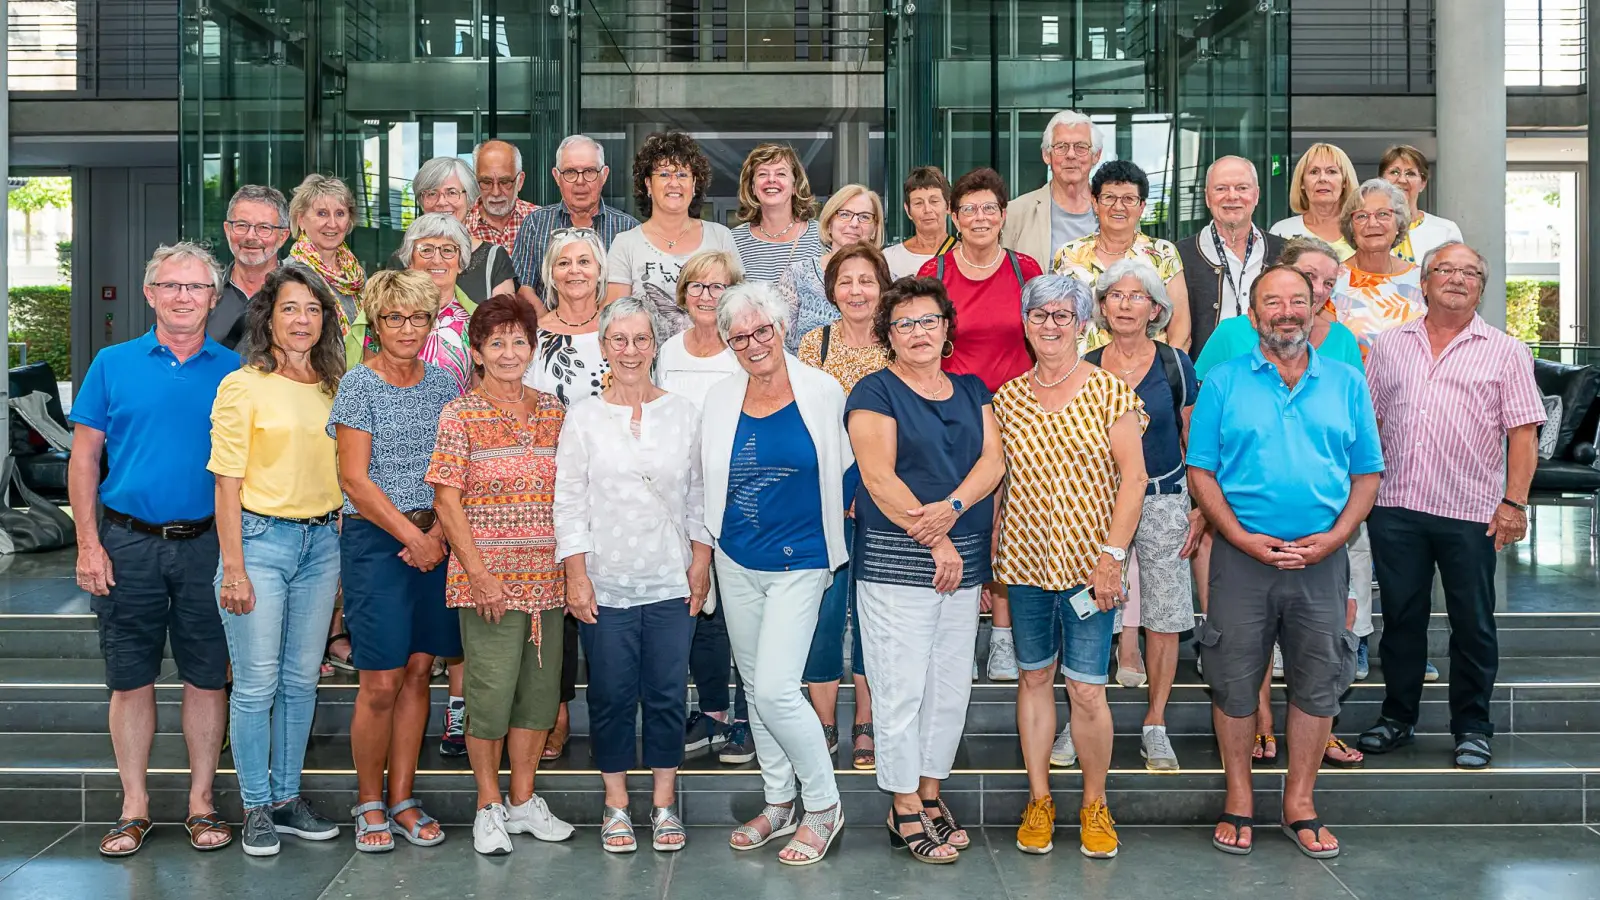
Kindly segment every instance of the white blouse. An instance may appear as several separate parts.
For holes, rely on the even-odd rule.
[[[687,397],[699,408],[703,406],[705,396],[713,384],[741,370],[737,358],[731,349],[724,347],[722,351],[710,357],[697,357],[687,351],[684,332],[669,338],[662,346],[656,362],[655,382],[664,390]]]
[[[569,406],[558,444],[553,511],[558,561],[577,554],[587,554],[587,570],[599,606],[622,609],[689,597],[687,570],[692,558],[690,542],[713,543],[703,521],[704,497],[701,468],[699,411],[688,398],[668,393],[642,406],[638,438],[630,432],[631,407],[610,404],[601,397],[582,399]]]

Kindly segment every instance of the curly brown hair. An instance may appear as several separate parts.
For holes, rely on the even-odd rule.
[[[956,332],[956,311],[941,280],[931,277],[916,277],[908,276],[895,281],[881,296],[873,324],[873,336],[887,352],[891,363],[895,356],[889,337],[890,323],[897,308],[918,299],[927,298],[935,301],[947,323],[946,339],[953,343]]]
[[[993,192],[1002,212],[1006,209],[1008,202],[1008,189],[1002,177],[994,169],[985,167],[972,170],[957,179],[950,191],[949,204],[952,213],[958,208],[967,195],[986,190]]]
[[[795,150],[788,144],[764,143],[755,148],[744,161],[739,178],[738,196],[740,205],[736,217],[740,223],[757,222],[761,215],[761,204],[756,196],[753,184],[758,167],[774,163],[787,163],[794,180],[794,193],[791,199],[792,213],[796,221],[805,222],[816,216],[818,208],[808,177]]]
[[[709,159],[692,137],[682,132],[657,132],[649,135],[634,157],[633,166],[634,196],[641,220],[649,219],[653,212],[653,202],[649,193],[649,179],[656,167],[662,164],[682,166],[691,170],[695,183],[695,190],[688,209],[689,217],[698,217],[705,197],[711,184],[711,169]]]
[[[861,242],[839,249],[833,253],[825,267],[824,274],[825,291],[828,300],[838,306],[833,295],[843,264],[851,260],[860,259],[866,260],[873,268],[880,291],[880,298],[892,283],[892,277],[886,259],[878,248],[867,242]]]

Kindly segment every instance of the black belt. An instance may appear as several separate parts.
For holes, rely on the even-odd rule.
[[[420,530],[426,532],[432,529],[437,522],[437,514],[433,508],[420,509],[402,512],[403,516]],[[347,513],[344,518],[376,524],[373,520],[358,513]]]
[[[269,515],[258,513],[246,509],[241,511],[257,516],[291,524],[309,526],[319,526],[335,523],[339,516],[340,510],[336,509],[321,515],[301,518]]]
[[[196,520],[171,522],[163,524],[152,524],[105,507],[104,518],[109,521],[126,527],[136,532],[154,535],[166,540],[187,540],[197,538],[211,529],[214,521],[212,517]]]

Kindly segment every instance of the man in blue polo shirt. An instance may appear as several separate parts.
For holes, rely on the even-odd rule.
[[[1212,839],[1219,851],[1246,854],[1253,848],[1251,759],[1258,694],[1277,640],[1283,649],[1289,705],[1287,731],[1288,768],[1281,819],[1285,832],[1308,857],[1329,858],[1339,853],[1337,840],[1316,820],[1312,791],[1339,700],[1354,678],[1357,640],[1346,628],[1346,598],[1349,566],[1345,546],[1373,504],[1384,461],[1366,380],[1354,366],[1319,356],[1308,344],[1313,313],[1310,280],[1292,267],[1276,264],[1264,270],[1250,288],[1250,302],[1261,341],[1250,354],[1221,363],[1209,371],[1192,414],[1187,457],[1191,493],[1216,534],[1210,561],[1211,595],[1207,618],[1196,628],[1205,670],[1212,688],[1214,720],[1227,780],[1227,800]]]
[[[69,471],[69,492],[78,538],[77,583],[92,595],[111,698],[110,728],[124,795],[119,823],[101,840],[100,853],[120,858],[137,852],[151,826],[146,772],[156,721],[154,689],[169,636],[177,672],[184,685],[182,721],[191,772],[187,827],[192,845],[198,850],[218,850],[232,841],[232,832],[215,811],[211,790],[226,721],[227,648],[213,585],[220,557],[214,525],[214,480],[209,472],[211,409],[222,378],[240,367],[240,356],[206,336],[207,318],[220,293],[221,275],[215,259],[197,244],[181,243],[158,248],[145,270],[143,291],[156,316],[156,326],[142,337],[102,350],[94,359],[73,404],[74,441]],[[108,457],[109,475],[100,483],[102,452]]]

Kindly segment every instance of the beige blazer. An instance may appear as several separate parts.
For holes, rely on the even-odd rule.
[[[1051,235],[1051,203],[1050,187],[1048,181],[1044,186],[1015,198],[1008,203],[1006,223],[1002,231],[1001,242],[1004,248],[1030,256],[1039,262],[1047,274],[1051,271],[1052,258]]]

